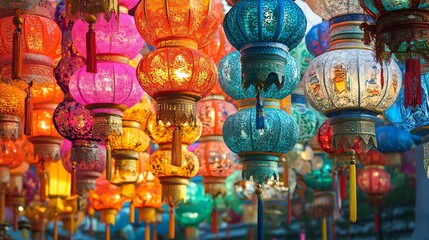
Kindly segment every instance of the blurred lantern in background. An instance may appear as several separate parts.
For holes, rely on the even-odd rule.
[[[90,110],[94,120],[93,121],[92,133],[94,137],[106,142],[107,157],[106,162],[106,167],[111,166],[110,157],[110,141],[114,138],[122,134],[122,116],[125,109],[133,106],[141,99],[143,92],[138,83],[135,73],[135,69],[129,65],[129,61],[138,55],[144,44],[136,29],[133,17],[127,14],[129,8],[135,7],[136,1],[119,1],[121,12],[115,11],[116,18],[107,21],[111,16],[111,11],[107,11],[106,9],[88,10],[86,5],[82,2],[73,2],[71,6],[78,5],[77,11],[80,11],[81,15],[84,19],[92,15],[89,29],[89,33],[94,35],[94,40],[96,37],[97,46],[92,46],[91,49],[85,47],[86,39],[86,33],[89,27],[81,20],[77,20],[73,27],[72,34],[73,44],[75,45],[77,52],[84,56],[90,57],[90,59],[86,59],[87,65],[87,69],[82,67],[76,71],[70,79],[69,86],[71,95],[78,103],[83,104],[86,108]],[[104,18],[94,18],[99,14],[104,11]],[[118,6],[117,3],[110,2],[109,7]],[[106,172],[108,180],[110,180],[110,168]],[[97,72],[93,67],[96,60],[98,61],[97,66]],[[100,8],[103,3],[95,8]]]
[[[380,227],[379,222],[380,213],[378,211],[379,206],[383,203],[383,199],[384,195],[388,193],[391,189],[390,180],[390,175],[384,168],[387,160],[385,155],[380,152],[375,150],[372,150],[365,153],[360,156],[360,161],[365,167],[364,169],[359,171],[358,178],[358,184],[362,191],[368,194],[369,203],[373,206],[375,210],[374,215],[374,231],[378,232]]]
[[[29,169],[29,164],[25,160],[24,153],[20,143],[18,146],[18,153],[17,158],[22,158],[20,165],[14,168],[10,169],[10,175],[9,186],[7,187],[7,191],[5,197],[6,204],[13,212],[13,219],[12,221],[13,231],[18,231],[18,219],[20,215],[25,209],[25,205],[24,186],[23,182],[24,180],[23,176]]]
[[[365,12],[375,20],[375,23],[365,23],[361,25],[365,30],[365,44],[370,45],[373,38],[375,41],[375,49],[377,61],[383,64],[388,64],[393,55],[406,65],[404,84],[405,106],[409,106],[413,107],[422,104],[422,95],[421,78],[420,59],[424,59],[425,61],[429,61],[429,30],[427,26],[429,23],[427,16],[429,13],[429,3],[414,0],[394,1],[380,1],[370,0],[366,1],[360,0],[359,2]]]
[[[101,182],[103,183],[98,184],[95,190],[91,190],[89,194],[89,205],[95,210],[99,211],[101,215],[101,222],[104,222],[106,224],[105,235],[105,239],[108,240],[110,239],[110,225],[115,225],[115,216],[118,212],[124,205],[125,199],[121,198],[120,192],[120,188],[106,181]]]
[[[381,65],[376,61],[370,47],[365,45],[361,40],[364,36],[364,32],[360,28],[360,24],[369,20],[363,13],[357,1],[337,2],[332,2],[321,8],[319,4],[323,4],[321,0],[307,1],[310,8],[317,14],[330,22],[331,38],[329,49],[323,54],[319,56],[311,63],[304,76],[305,90],[308,100],[313,107],[329,117],[332,127],[332,149],[338,153],[346,153],[351,156],[336,160],[336,168],[350,166],[350,221],[354,223],[357,219],[356,210],[356,171],[354,155],[366,150],[376,148],[375,129],[376,116],[388,108],[394,101],[399,93],[402,82],[399,67],[394,61]]]
[[[329,48],[329,44],[331,35],[330,36],[329,22],[327,21],[322,21],[322,22],[313,26],[306,35],[305,37],[305,41],[306,47],[310,54],[316,57],[322,54]]]
[[[209,217],[212,207],[213,203],[213,199],[209,196],[204,194],[204,186],[200,183],[191,181],[186,188],[186,201],[179,204],[176,210],[175,218],[179,225],[185,227],[186,239],[198,239],[198,227],[200,223],[201,223]]]
[[[310,63],[314,58],[308,51],[304,42],[301,42],[297,47],[290,51],[290,55],[296,59],[298,61],[300,69],[300,74],[303,76]]]
[[[402,154],[403,153],[409,150],[419,143],[419,137],[397,127],[393,125],[384,125],[376,128],[377,150],[382,153],[386,156],[387,161],[386,165],[391,168],[397,168],[401,166]]]

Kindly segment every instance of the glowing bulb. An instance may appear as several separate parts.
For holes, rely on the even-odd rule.
[[[24,211],[24,207],[22,206],[18,206],[18,210],[19,212],[23,212]]]

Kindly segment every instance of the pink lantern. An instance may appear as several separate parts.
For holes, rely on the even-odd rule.
[[[96,52],[98,60],[111,60],[111,58],[127,57],[128,59],[132,59],[138,55],[144,44],[144,42],[137,29],[133,17],[127,14],[123,14],[121,13],[118,20],[113,17],[109,22],[102,18],[99,17],[94,27],[96,36]],[[81,20],[77,20],[74,25],[72,33],[73,42],[78,52],[83,56],[87,56],[86,41],[86,34],[88,31],[88,25]]]
[[[139,0],[120,0],[119,3],[120,7],[122,7],[122,6],[128,9],[132,9],[133,8],[138,4]]]

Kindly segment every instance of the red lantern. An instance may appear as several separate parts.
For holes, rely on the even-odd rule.
[[[383,168],[386,163],[386,158],[384,154],[375,150],[371,150],[361,155],[360,158],[361,163],[365,165],[365,168],[359,172],[358,177],[358,184],[362,191],[368,193],[369,199],[370,204],[374,206],[375,210],[374,216],[374,220],[375,232],[378,232],[379,228],[378,223],[378,207],[382,204],[384,195],[389,192],[391,188],[390,181],[390,176],[388,172]]]

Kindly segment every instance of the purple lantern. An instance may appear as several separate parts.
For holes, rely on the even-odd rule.
[[[330,34],[329,23],[326,21],[322,21],[322,22],[318,24],[313,26],[309,31],[305,37],[305,41],[307,49],[314,57],[316,57],[320,55],[326,51],[329,47],[330,38]]]

